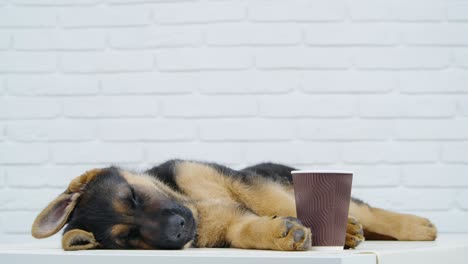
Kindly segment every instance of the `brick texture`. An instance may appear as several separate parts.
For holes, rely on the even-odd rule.
[[[237,168],[265,161],[285,163],[298,168],[346,169],[355,171],[353,195],[373,205],[429,217],[435,222],[440,232],[467,232],[468,206],[468,2],[459,0],[326,0],[172,1],[150,0],[0,0],[0,242],[24,242],[31,240],[29,228],[35,215],[53,197],[61,192],[72,178],[91,168],[113,165],[140,170],[172,158],[216,161]]]

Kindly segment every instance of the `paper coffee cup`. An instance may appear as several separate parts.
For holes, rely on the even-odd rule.
[[[297,214],[298,219],[306,226],[310,228],[312,232],[312,250],[331,251],[342,250],[345,244],[346,232],[351,194],[353,172],[347,171],[317,170],[298,170],[292,172]]]

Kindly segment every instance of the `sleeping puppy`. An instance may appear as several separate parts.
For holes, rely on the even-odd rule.
[[[277,164],[265,163],[239,170],[234,170],[217,164],[179,160],[171,160],[140,174],[113,167],[91,170],[72,180],[67,189],[46,207],[37,217],[32,227],[32,235],[37,238],[45,238],[57,233],[67,223],[62,240],[63,250],[77,250],[98,248],[107,249],[180,249],[190,247],[229,247],[251,249],[265,249],[290,251],[307,250],[311,245],[311,231],[302,225],[296,217],[294,194],[292,186],[291,172],[294,168]],[[424,240],[435,240],[437,232],[435,228],[428,219],[411,215],[396,213],[372,207],[356,199],[352,199],[346,237],[346,248],[354,248],[365,239]]]

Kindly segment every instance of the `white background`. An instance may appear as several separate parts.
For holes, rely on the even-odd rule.
[[[263,1],[259,0],[207,1],[89,0],[0,0],[0,242],[30,241],[29,231],[33,218],[48,202],[62,191],[70,179],[91,168],[117,164],[127,168],[143,169],[170,158],[188,158],[220,162],[237,168],[263,161],[275,161],[302,168],[350,169],[355,171],[354,194],[372,205],[423,215],[432,218],[442,232],[468,232],[468,0],[355,0]]]

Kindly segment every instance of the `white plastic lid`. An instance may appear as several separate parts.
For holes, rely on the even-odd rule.
[[[353,171],[335,170],[295,170],[290,172],[293,174],[306,173],[325,173],[346,174],[353,174]]]

